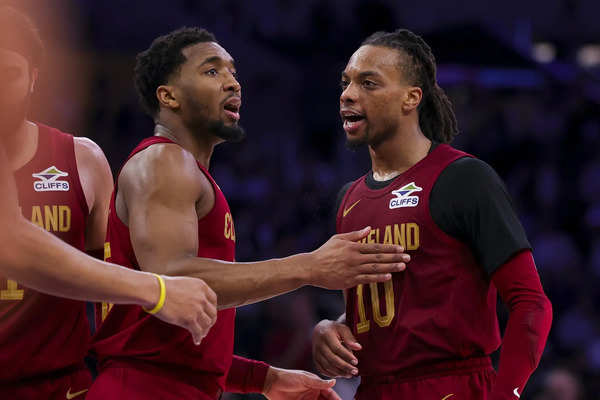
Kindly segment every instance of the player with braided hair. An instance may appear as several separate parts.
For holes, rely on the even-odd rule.
[[[532,255],[531,248],[502,181],[489,165],[448,145],[459,132],[450,100],[436,82],[436,62],[430,48],[421,37],[407,30],[378,32],[367,38],[352,56],[342,74],[340,112],[348,145],[352,148],[367,144],[372,163],[372,171],[343,187],[337,202],[337,233],[344,233],[365,225],[374,227],[364,242],[401,245],[411,257],[406,270],[383,284],[359,285],[346,291],[346,312],[336,321],[322,320],[313,331],[313,353],[317,369],[329,376],[361,375],[361,384],[355,398],[359,400],[424,399],[428,400],[467,399],[517,399],[540,359],[551,324],[552,308],[542,288]],[[498,292],[511,311],[504,337],[500,337],[496,309]],[[488,356],[501,346],[500,363],[496,374]]]

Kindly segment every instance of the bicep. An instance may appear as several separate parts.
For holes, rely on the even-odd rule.
[[[169,264],[181,259],[196,256],[198,247],[198,236],[197,231],[198,227],[197,216],[194,202],[188,203],[175,199],[168,199],[161,195],[155,194],[136,196],[133,205],[129,204],[129,226],[131,243],[141,269],[151,272],[169,274]],[[168,196],[174,198],[178,196]]]
[[[127,224],[129,228],[132,246],[141,269],[152,272],[168,274],[174,269],[178,262],[197,255],[198,243],[198,219],[196,209],[197,204],[201,204],[208,196],[203,194],[202,174],[198,169],[194,160],[177,148],[169,147],[144,150],[148,153],[128,162],[125,166],[119,179],[119,193],[127,208]]]

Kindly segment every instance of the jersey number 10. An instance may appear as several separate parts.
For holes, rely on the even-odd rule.
[[[395,309],[393,285],[393,280],[384,282],[385,295],[386,311],[385,316],[381,313],[378,287],[378,283],[370,283],[369,287],[371,295],[371,301],[373,312],[373,319],[378,326],[383,328],[390,325],[395,315]],[[356,289],[358,310],[359,321],[357,324],[357,333],[359,334],[367,332],[370,330],[370,321],[367,319],[363,296],[364,290],[364,284],[359,284]]]

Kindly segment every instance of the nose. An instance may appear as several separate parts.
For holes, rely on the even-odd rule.
[[[346,104],[350,103],[351,104],[356,102],[358,94],[356,89],[356,85],[354,85],[351,81],[342,92],[340,96],[340,103],[342,104]]]
[[[240,92],[241,90],[241,86],[239,82],[237,80],[233,73],[229,73],[226,81],[224,84],[224,90],[226,91],[230,91],[236,93]]]

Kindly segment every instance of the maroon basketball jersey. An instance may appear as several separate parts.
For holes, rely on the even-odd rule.
[[[6,383],[26,379],[82,364],[90,342],[90,329],[86,314],[85,303],[51,296],[26,288],[14,281],[0,278],[0,361],[0,382]],[[84,236],[88,209],[80,181],[75,158],[73,137],[56,129],[39,124],[38,148],[34,157],[15,173],[20,206],[24,217],[78,249],[84,250],[85,242]]]
[[[394,374],[406,369],[447,360],[460,359],[490,354],[500,346],[500,339],[496,311],[496,290],[490,283],[483,268],[477,263],[471,250],[466,244],[444,233],[433,221],[429,207],[430,192],[441,172],[452,162],[468,155],[447,145],[440,145],[421,161],[395,179],[393,183],[382,189],[374,190],[366,186],[364,176],[354,182],[344,197],[337,214],[337,232],[343,233],[369,226],[373,229],[364,241],[371,243],[401,244],[412,257],[404,272],[394,273],[392,281],[376,284],[360,285],[348,291],[346,313],[347,323],[363,347],[357,354],[359,372],[365,376]]]
[[[222,310],[218,312],[217,321],[199,346],[194,345],[191,335],[184,329],[165,323],[145,312],[139,306],[121,305],[114,305],[111,309],[94,339],[93,350],[98,356],[101,369],[110,365],[129,366],[159,371],[161,375],[171,375],[174,379],[183,380],[197,386],[200,390],[215,393],[218,389],[224,390],[226,376],[232,362],[235,309]],[[213,209],[204,217],[198,221],[198,257],[212,258],[227,261],[234,261],[235,253],[235,232],[229,206],[222,192],[207,170],[198,163],[198,167],[206,176],[212,184],[215,194],[215,203]],[[129,230],[118,217],[115,210],[116,187],[111,200],[107,238],[107,260],[131,268],[140,269],[131,244]],[[163,137],[152,137],[144,140],[135,148],[129,158],[152,145],[173,142]]]

